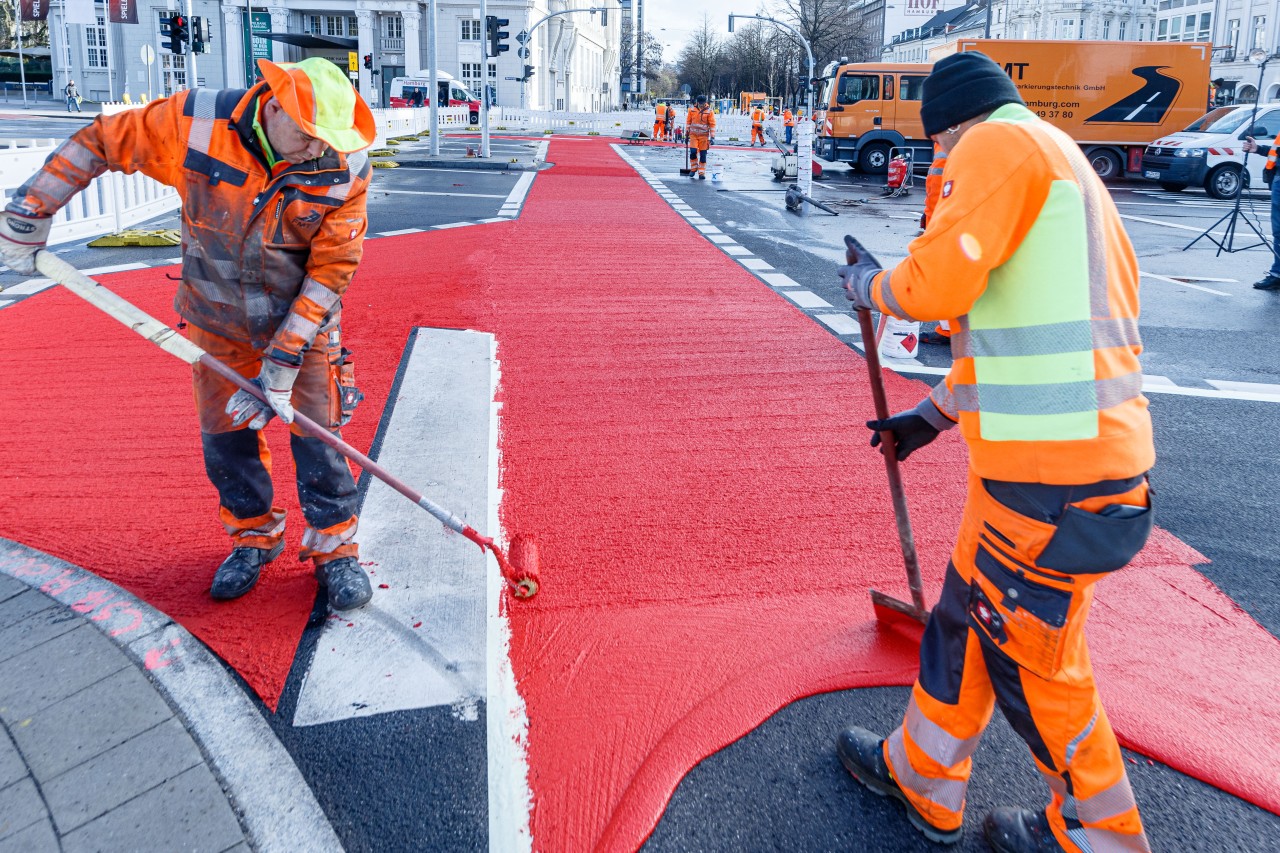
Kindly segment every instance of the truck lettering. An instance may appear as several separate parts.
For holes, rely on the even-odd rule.
[[[1005,73],[1009,75],[1012,80],[1016,81],[1023,80],[1025,71],[1030,64],[1029,62],[1024,62],[1018,63],[1010,62],[1005,64],[1004,69]]]

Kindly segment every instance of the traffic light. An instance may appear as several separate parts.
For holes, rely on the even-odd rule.
[[[363,58],[363,64],[366,69],[373,69],[373,58],[372,54],[365,54]]]
[[[205,28],[203,24],[204,18],[197,16],[193,16],[190,20],[191,52],[195,54],[205,53],[207,49],[205,39],[204,32]]]
[[[509,32],[501,29],[510,24],[509,19],[486,16],[486,28],[488,39],[488,58],[497,58],[501,53],[509,51],[509,45],[502,43],[510,36]]]
[[[520,79],[527,81],[534,75],[535,71],[534,66],[530,65],[524,65],[524,76]]]
[[[179,14],[172,14],[169,19],[169,33],[168,50],[174,54],[185,54],[184,42],[188,41],[189,35],[187,28],[187,18]]]

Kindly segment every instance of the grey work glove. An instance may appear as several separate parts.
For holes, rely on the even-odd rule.
[[[247,421],[250,429],[260,430],[277,414],[285,424],[291,424],[295,418],[291,400],[292,389],[300,369],[269,358],[263,359],[258,377],[250,381],[263,391],[267,403],[244,390],[238,390],[228,401],[224,412],[231,416],[233,426],[239,427]]]
[[[866,421],[867,428],[874,431],[869,444],[874,448],[882,445],[881,431],[891,431],[894,435],[897,461],[904,461],[915,451],[932,442],[941,431],[955,425],[939,411],[930,398],[926,398],[914,408],[882,420]]]
[[[23,275],[32,275],[36,274],[35,261],[36,253],[46,246],[53,220],[49,217],[34,217],[7,210],[0,214],[0,257],[13,271]]]
[[[839,267],[837,271],[846,292],[846,296],[853,304],[856,309],[878,310],[871,299],[871,288],[873,277],[883,270],[869,254],[860,253],[856,247],[856,241],[846,237],[846,265]]]

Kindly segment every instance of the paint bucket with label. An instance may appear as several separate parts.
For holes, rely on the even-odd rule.
[[[717,182],[722,180],[724,168],[724,163],[720,158],[709,161],[708,168],[710,179]]]
[[[880,353],[882,357],[900,359],[914,358],[918,355],[920,322],[905,321],[892,317],[887,317],[884,329],[880,339]]]

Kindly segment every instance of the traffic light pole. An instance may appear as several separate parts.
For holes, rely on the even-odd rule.
[[[198,88],[197,62],[194,47],[194,39],[189,37],[186,42],[186,49],[189,62],[188,77],[188,89]],[[186,0],[185,6],[186,10],[186,21],[187,31],[189,36],[193,33],[193,0]],[[250,30],[252,25],[250,20]]]
[[[569,9],[551,13],[543,17],[515,37],[527,50],[531,40],[531,35],[535,29],[555,17],[576,13],[593,13],[600,12],[607,15],[608,9],[604,7],[592,7],[581,9]],[[521,79],[521,109],[525,108],[525,85],[528,80],[527,76]],[[524,62],[532,62],[531,54]]]
[[[481,21],[485,22],[486,29],[484,36],[482,55],[484,59],[481,65],[481,83],[480,87],[481,103],[480,111],[481,131],[480,157],[487,158],[491,155],[490,147],[488,109],[488,82],[489,42],[487,6],[487,0],[480,0],[479,17]]]

